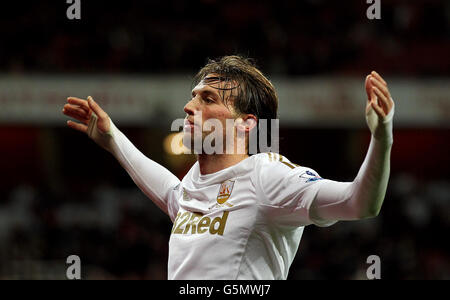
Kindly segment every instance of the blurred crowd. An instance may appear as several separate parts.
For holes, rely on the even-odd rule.
[[[319,0],[297,1],[227,1],[207,0],[185,1],[181,0],[163,1],[81,1],[81,20],[68,20],[65,13],[69,5],[64,1],[48,1],[41,1],[8,3],[7,11],[0,21],[0,31],[4,47],[0,47],[0,70],[4,72],[93,72],[97,73],[182,72],[193,72],[203,65],[206,59],[234,53],[238,53],[255,58],[264,71],[271,74],[294,75],[339,74],[359,74],[375,67],[385,74],[416,76],[445,76],[450,68],[450,2],[438,0],[381,0],[381,20],[369,20],[365,14],[369,6],[365,1],[329,1]]]
[[[170,222],[138,189],[122,189],[99,183],[86,192],[83,199],[52,194],[49,190],[41,187],[26,185],[20,185],[11,191],[9,199],[0,207],[0,258],[0,278],[19,279],[66,279],[66,258],[71,255],[79,255],[81,262],[83,279],[167,279],[168,238],[171,228]]]

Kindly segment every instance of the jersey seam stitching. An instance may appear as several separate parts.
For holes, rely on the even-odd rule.
[[[256,220],[258,219],[260,211],[258,206],[256,216],[252,224],[251,230],[249,230],[249,233],[247,237],[245,246],[244,251],[241,257],[239,265],[236,276],[235,275],[235,280],[237,280],[238,276],[239,276],[243,261],[243,256],[244,258],[247,248],[248,248],[249,240],[251,234],[254,230],[255,228]],[[257,191],[257,185],[255,184],[253,176],[254,176],[254,172],[250,177],[250,179],[254,186],[255,190],[256,193]]]

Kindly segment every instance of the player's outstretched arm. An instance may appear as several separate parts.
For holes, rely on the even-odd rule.
[[[348,183],[324,180],[318,184],[318,190],[316,198],[311,209],[311,213],[314,218],[321,220],[351,220],[360,219],[377,216],[379,213],[386,194],[390,171],[390,155],[393,142],[393,134],[392,129],[394,110],[394,103],[389,91],[387,83],[377,72],[373,71],[366,78],[365,86],[367,95],[366,116],[366,120],[369,128],[372,134],[368,152],[360,169],[356,177],[353,182]]]
[[[85,133],[99,145],[114,155],[114,156],[125,169],[140,189],[159,207],[173,219],[174,212],[177,208],[171,206],[177,204],[169,202],[169,194],[176,185],[180,182],[178,178],[165,168],[147,157],[136,148],[114,124],[106,112],[90,97],[86,100],[74,97],[69,97],[63,109],[63,113],[68,116],[77,120],[79,122],[68,121],[67,125],[74,129]]]

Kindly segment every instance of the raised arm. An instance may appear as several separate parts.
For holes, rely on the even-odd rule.
[[[368,152],[358,173],[353,182],[340,182],[328,180],[322,180],[316,184],[317,192],[311,208],[310,214],[313,219],[327,223],[327,221],[352,220],[374,217],[378,215],[385,197],[390,171],[390,155],[393,142],[392,126],[394,111],[394,102],[390,95],[387,84],[379,74],[374,71],[366,77],[365,85],[368,98],[366,108],[366,121],[372,134]]]
[[[63,113],[68,116],[74,118],[80,122],[68,121],[67,125],[72,128],[85,133],[99,145],[111,153],[125,169],[140,189],[160,208],[173,220],[178,209],[176,201],[170,201],[170,194],[173,188],[180,182],[178,178],[165,168],[142,154],[114,124],[109,117],[97,103],[90,97],[86,100],[73,97],[69,97],[66,104],[63,109]]]

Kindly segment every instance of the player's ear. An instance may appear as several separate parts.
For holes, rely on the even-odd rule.
[[[240,131],[250,132],[257,124],[257,117],[252,114],[246,114],[236,119],[236,121],[235,122],[237,130]]]
[[[246,127],[246,131],[249,132],[255,127],[257,126],[257,117],[251,114],[249,114],[245,117],[244,122]]]

